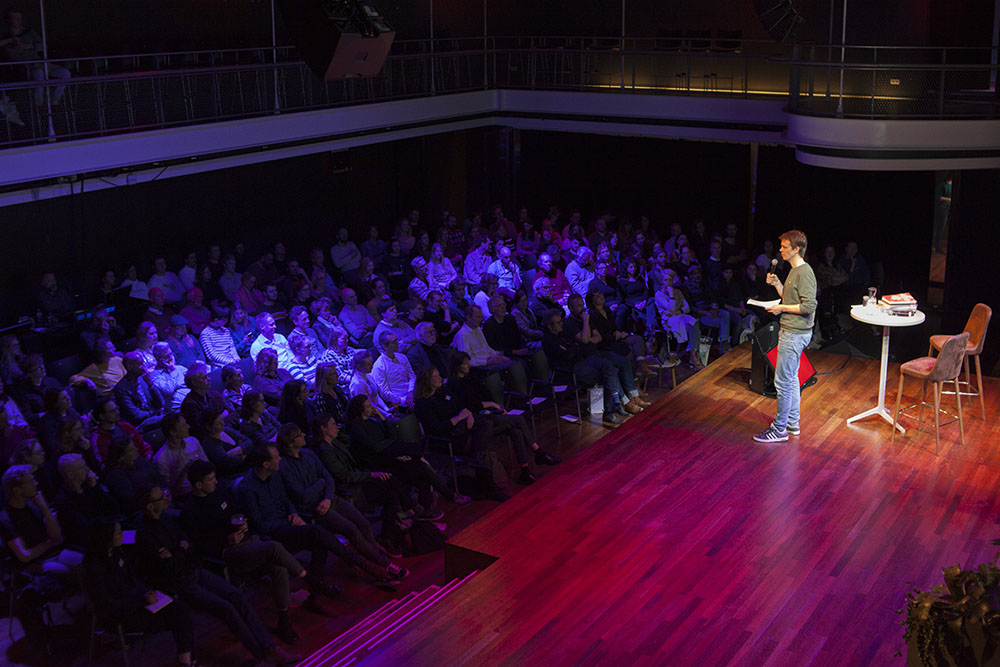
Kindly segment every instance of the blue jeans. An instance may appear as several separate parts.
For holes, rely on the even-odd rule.
[[[773,424],[778,431],[785,431],[787,424],[798,426],[800,417],[800,391],[798,377],[801,355],[811,340],[812,333],[796,333],[780,329],[778,338],[777,357],[775,372],[775,386],[777,394],[777,411]]]

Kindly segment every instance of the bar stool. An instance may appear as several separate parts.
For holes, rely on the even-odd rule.
[[[900,367],[900,375],[895,413],[893,419],[892,435],[890,441],[894,440],[899,414],[905,375],[922,380],[922,393],[921,402],[905,408],[905,411],[920,405],[920,414],[917,430],[922,426],[923,408],[930,405],[926,400],[926,382],[933,382],[935,421],[936,452],[939,456],[940,430],[940,401],[944,382],[955,382],[956,392],[959,388],[958,384],[966,349],[969,339],[969,332],[946,338],[937,357],[922,357],[903,363]],[[956,394],[958,412],[957,416],[960,428],[960,443],[964,445],[964,427],[961,408],[961,396]]]
[[[964,385],[969,390],[959,392],[964,396],[978,396],[980,400],[982,417],[985,422],[985,406],[982,385],[982,378],[980,356],[984,346],[985,334],[992,315],[992,309],[986,304],[978,303],[973,309],[968,321],[963,331],[969,333],[970,337],[964,359],[965,381],[959,381],[960,386]],[[932,335],[930,339],[930,343],[928,355],[932,355],[934,350],[940,351],[941,347],[949,337],[948,335]],[[972,391],[969,357],[975,357],[976,374],[978,387],[978,391]],[[953,393],[949,391],[943,393]]]

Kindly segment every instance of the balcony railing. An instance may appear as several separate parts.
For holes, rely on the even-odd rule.
[[[908,49],[884,47],[845,47],[842,65],[840,47],[812,47],[784,51],[775,43],[749,40],[593,37],[483,37],[460,39],[397,41],[379,76],[324,83],[315,78],[290,47],[127,55],[1,64],[0,147],[105,135],[485,89],[561,90],[786,99],[792,113],[874,117],[998,117],[996,98],[988,91],[996,72],[989,49]],[[50,76],[65,68],[71,79],[30,80],[33,67],[49,68]]]
[[[926,119],[979,119],[1000,117],[1000,101],[995,92],[997,66],[995,49],[974,47],[902,47],[868,46],[809,46],[797,48],[790,60],[780,60],[790,67],[789,111],[797,114],[865,118]]]

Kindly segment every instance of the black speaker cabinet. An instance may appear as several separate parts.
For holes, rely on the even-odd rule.
[[[318,78],[327,82],[352,77],[370,77],[378,75],[388,54],[395,35],[371,4],[357,0],[280,0],[279,4],[284,22],[301,58]]]
[[[774,385],[774,370],[776,362],[779,325],[776,321],[765,324],[754,333],[753,338],[750,381],[749,386],[752,391],[766,396],[775,397],[776,393]],[[810,386],[816,382],[816,372],[804,350],[800,360],[799,372],[798,376],[800,389]]]

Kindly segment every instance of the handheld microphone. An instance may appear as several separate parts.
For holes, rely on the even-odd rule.
[[[771,261],[771,273],[774,273],[777,266],[778,262],[777,258],[773,258]]]

